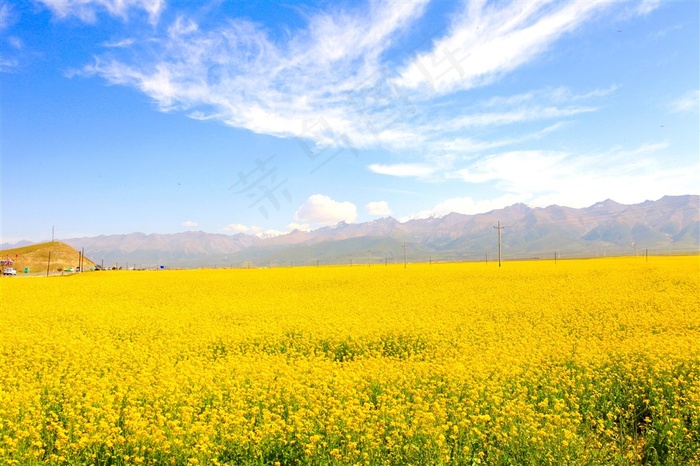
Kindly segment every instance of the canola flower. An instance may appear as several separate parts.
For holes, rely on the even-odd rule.
[[[87,273],[68,277],[4,279],[0,282],[0,464],[316,465],[607,464],[700,464],[700,264],[697,257],[656,257],[536,262],[512,262],[499,269],[493,264],[446,264],[394,266]]]

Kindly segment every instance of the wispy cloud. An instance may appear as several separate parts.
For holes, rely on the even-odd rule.
[[[0,72],[9,72],[18,66],[19,62],[15,59],[8,59],[1,57],[0,58]]]
[[[112,16],[118,17],[124,20],[128,18],[129,10],[143,10],[147,15],[151,24],[157,23],[160,16],[165,7],[165,0],[120,0],[116,1],[110,0],[37,0],[46,6],[52,13],[60,18],[64,18],[73,16],[87,23],[95,23],[99,12],[105,11]]]
[[[635,10],[636,14],[644,16],[649,14],[661,6],[661,0],[642,0]]]
[[[379,72],[381,54],[391,43],[391,36],[405,28],[423,9],[422,3],[404,2],[387,4],[371,3],[370,8],[372,21],[368,21],[366,11],[325,13],[310,17],[309,26],[284,43],[275,43],[258,25],[236,18],[222,28],[212,31],[202,31],[193,20],[180,16],[169,29],[167,36],[157,38],[149,45],[158,49],[158,58],[154,61],[144,61],[128,64],[113,58],[101,58],[94,65],[85,68],[86,73],[100,74],[112,83],[133,86],[152,97],[162,110],[182,110],[199,119],[215,119],[236,127],[246,128],[254,132],[286,137],[297,136],[325,145],[353,144],[359,147],[366,147],[372,139],[367,133],[363,93],[372,92],[375,84],[385,77]],[[375,112],[377,108],[371,107],[366,112]]]
[[[478,2],[465,2],[463,12],[454,19],[446,36],[435,40],[431,50],[419,55],[402,70],[396,82],[399,86],[412,89],[421,88],[427,91],[443,94],[485,85],[539,56],[555,41],[564,34],[574,30],[590,19],[595,12],[610,6],[610,2],[606,0],[581,2],[508,2],[500,3]]]
[[[0,64],[0,72],[4,73],[13,71],[19,65],[19,61],[17,58],[9,56],[10,48],[17,49],[17,50],[22,48],[22,41],[18,38],[14,36],[8,36],[7,39],[0,38],[0,40],[7,40],[8,47],[5,46],[1,47]],[[0,3],[0,31],[3,31],[9,28],[15,22],[16,16],[11,7],[10,4],[2,0]]]
[[[128,39],[121,39],[119,40],[106,42],[102,44],[104,47],[111,48],[122,48],[131,46],[135,43],[135,39],[131,38],[126,38]]]
[[[686,93],[671,103],[670,106],[671,111],[676,112],[693,112],[697,113],[700,109],[700,90],[694,90]]]
[[[463,10],[426,53],[415,55],[404,51],[403,65],[395,67],[400,40],[425,11],[424,2],[373,2],[347,10],[337,10],[309,15],[307,26],[275,40],[260,26],[244,19],[234,19],[212,31],[202,28],[191,18],[180,15],[167,29],[167,33],[148,39],[148,46],[116,42],[121,46],[131,45],[126,56],[116,47],[82,70],[85,75],[99,75],[111,83],[134,87],[151,97],[162,111],[184,111],[196,119],[221,121],[231,126],[280,137],[296,137],[321,147],[348,146],[355,148],[383,147],[393,151],[407,149],[436,156],[465,129],[536,121],[553,123],[598,109],[586,103],[607,91],[599,89],[579,96],[563,88],[535,91],[480,108],[464,109],[458,100],[441,102],[448,107],[438,109],[435,98],[490,83],[537,57],[556,40],[592,18],[594,13],[612,5],[608,1],[574,2],[515,2],[497,5],[466,1]],[[469,58],[465,73],[442,73],[451,60],[442,60],[446,49]],[[471,139],[476,147],[488,147],[491,142]],[[432,75],[426,77],[426,62]]]
[[[3,1],[0,5],[0,30],[6,29],[12,22],[12,10],[9,3]]]
[[[190,220],[189,220],[182,222],[182,224],[180,225],[187,227],[193,227],[197,226],[197,222]]]

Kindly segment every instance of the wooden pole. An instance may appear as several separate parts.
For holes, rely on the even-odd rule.
[[[498,221],[497,226],[492,227],[498,230],[498,252],[499,262],[499,266],[500,268],[502,263],[501,250],[501,230],[505,228],[500,226],[500,221]]]

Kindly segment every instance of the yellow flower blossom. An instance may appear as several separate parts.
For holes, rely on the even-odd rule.
[[[200,464],[207,465],[264,464],[510,464],[515,460],[528,464],[697,464],[700,460],[700,272],[697,256],[580,260],[512,262],[501,268],[488,264],[441,264],[361,268],[349,267],[87,273],[65,277],[2,280],[0,298],[0,464]]]

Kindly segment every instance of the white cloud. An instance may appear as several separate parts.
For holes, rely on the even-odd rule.
[[[661,0],[642,0],[638,6],[637,5],[636,13],[643,16],[647,15],[657,9],[661,4]]]
[[[192,220],[183,221],[181,225],[187,227],[193,227],[197,226],[197,222],[191,221]]]
[[[23,42],[20,38],[13,36],[11,36],[7,38],[9,45],[15,49],[19,50],[23,48],[24,46]]]
[[[304,231],[308,231],[308,226],[295,224],[293,223],[288,226],[286,231],[282,231],[273,229],[264,230],[262,227],[255,225],[250,226],[238,223],[234,223],[226,226],[222,229],[225,231],[254,235],[262,238],[278,236],[291,232],[295,228]]]
[[[355,104],[379,82],[386,82],[386,77],[379,72],[381,55],[392,43],[391,38],[407,27],[423,10],[424,2],[371,2],[368,8],[309,15],[307,28],[291,35],[287,41],[276,42],[258,25],[242,19],[233,19],[217,30],[204,31],[191,19],[180,16],[168,30],[168,34],[150,41],[140,60],[128,62],[114,59],[98,59],[94,65],[83,68],[87,74],[99,74],[112,83],[133,86],[153,98],[162,109],[188,111],[193,118],[219,120],[231,126],[249,129],[254,132],[286,137],[298,136],[322,145],[344,145],[365,146],[378,135],[368,134],[366,123]],[[373,114],[378,109],[369,107],[360,111]]]
[[[260,238],[270,238],[282,235],[289,233],[289,231],[283,231],[272,229],[268,229],[270,230],[261,231],[254,234]]]
[[[103,43],[102,45],[107,48],[122,48],[131,46],[136,42],[135,39],[131,38],[126,38],[128,39],[123,39],[115,41],[111,41]]]
[[[633,203],[660,197],[669,194],[686,194],[697,192],[697,180],[700,176],[700,163],[696,162],[690,166],[671,163],[673,157],[668,154],[670,147],[663,143],[654,144],[648,143],[631,150],[614,148],[605,152],[588,154],[577,154],[569,152],[516,151],[494,154],[457,171],[456,176],[468,183],[493,183],[498,189],[531,206],[545,206],[553,203],[575,207],[583,207],[608,198],[625,203]]]
[[[12,9],[8,3],[3,2],[0,6],[0,30],[7,28],[11,24],[12,20]]]
[[[533,59],[562,35],[589,20],[593,11],[612,4],[607,2],[512,2],[503,7],[470,1],[444,37],[437,37],[432,50],[411,60],[410,52],[402,52],[410,64],[401,69],[392,69],[386,61],[425,9],[424,2],[375,2],[345,10],[308,14],[306,26],[274,40],[262,26],[237,18],[214,30],[205,30],[192,19],[179,15],[163,35],[135,43],[115,42],[111,54],[99,57],[81,73],[101,76],[111,83],[133,87],[150,96],[163,111],[186,111],[192,118],[221,121],[231,126],[280,137],[295,137],[315,153],[329,147],[409,149],[432,156],[443,156],[444,146],[457,137],[464,138],[464,129],[535,121],[558,120],[597,110],[595,106],[580,104],[581,100],[592,99],[612,90],[596,90],[578,97],[564,88],[530,92],[486,109],[477,105],[465,109],[462,101],[449,103],[447,109],[438,110],[423,88],[429,84],[420,63],[434,62],[443,67],[449,60],[441,61],[441,49],[459,48],[458,52],[469,54],[468,78],[441,76],[440,93],[457,91],[493,80]],[[473,141],[475,147],[506,144],[501,140]]]
[[[119,17],[126,21],[130,9],[142,10],[148,14],[150,24],[156,24],[160,16],[165,7],[165,0],[69,0],[38,0],[46,6],[52,13],[60,18],[65,18],[70,16],[74,16],[87,23],[94,23],[98,12],[103,10],[112,16]]]
[[[436,167],[424,164],[416,163],[400,163],[398,164],[372,164],[368,166],[369,170],[375,173],[400,177],[426,177],[436,172]]]
[[[495,199],[479,200],[477,201],[469,197],[453,198],[442,202],[435,206],[432,211],[437,216],[442,216],[452,212],[463,214],[474,214],[486,212],[496,209],[506,207],[524,200],[522,196],[512,194],[508,194]]]
[[[236,223],[234,224],[230,224],[222,228],[226,231],[232,231],[242,233],[247,233],[252,231],[251,227],[246,226],[246,225]]]
[[[386,201],[374,201],[369,203],[365,205],[365,208],[370,215],[387,216],[391,215],[391,211]]]
[[[457,171],[457,176],[464,181],[472,183],[482,183],[495,180],[501,182],[508,181],[510,190],[518,192],[528,192],[520,188],[520,184],[524,181],[523,186],[546,186],[550,178],[562,175],[561,171],[567,169],[559,163],[566,158],[566,154],[555,152],[531,151],[513,151],[490,156],[476,162],[472,167],[463,169]]]
[[[404,222],[409,220],[430,218],[433,217],[441,217],[453,212],[462,214],[471,215],[482,213],[502,208],[524,201],[523,195],[507,194],[498,198],[494,199],[475,200],[470,197],[461,197],[448,199],[438,204],[431,209],[421,211],[415,214],[400,218],[399,221]]]
[[[325,195],[316,194],[309,197],[305,203],[298,209],[294,215],[294,219],[301,222],[305,222],[323,225],[333,225],[341,221],[350,223],[354,222],[357,216],[356,206],[350,202],[338,202]]]
[[[12,54],[11,49],[19,50],[23,48],[23,42],[19,37],[13,36],[5,36],[9,47],[2,47],[2,55],[0,55],[0,72],[11,72],[13,69],[17,68],[20,62],[16,57],[7,56]],[[0,4],[0,31],[7,29],[15,23],[17,16],[13,11],[9,3],[2,1]]]
[[[682,96],[671,103],[670,107],[673,112],[687,112],[685,111],[694,112],[697,114],[700,109],[700,90],[694,90],[686,93]]]
[[[399,86],[411,89],[421,88],[441,94],[484,85],[536,58],[561,36],[574,30],[590,19],[595,11],[612,5],[606,0],[579,2],[508,2],[497,4],[486,2],[464,2],[464,10],[454,21],[447,36],[435,41],[431,50],[421,54],[402,70],[396,82]]]
[[[440,217],[452,212],[467,214],[482,213],[521,202],[533,207],[545,207],[553,204],[581,208],[609,198],[621,203],[632,204],[669,195],[697,194],[697,181],[700,177],[700,160],[689,165],[675,162],[675,157],[668,154],[671,148],[666,143],[647,143],[633,149],[613,148],[605,152],[581,154],[566,152],[528,151],[513,151],[495,154],[473,163],[467,168],[458,170],[453,176],[469,185],[490,183],[505,194],[493,199],[475,199],[469,196],[447,199],[431,209],[423,210],[398,219],[403,222],[413,219]]]
[[[436,36],[427,51],[412,58],[408,53],[399,68],[392,69],[386,57],[395,55],[398,38],[410,32],[413,22],[422,16],[426,5],[412,2],[372,2],[344,10],[307,14],[307,25],[274,38],[258,24],[236,18],[213,30],[206,30],[193,19],[182,15],[166,28],[167,32],[147,40],[115,42],[106,54],[81,71],[88,75],[99,75],[111,83],[134,87],[152,98],[162,111],[184,111],[196,119],[221,121],[230,126],[281,137],[295,137],[312,152],[345,146],[355,148],[382,147],[396,151],[411,151],[414,162],[368,164],[368,169],[375,174],[431,180],[460,179],[467,183],[490,183],[513,199],[543,202],[558,195],[573,199],[577,188],[591,197],[585,201],[595,203],[604,191],[614,193],[617,162],[630,185],[637,180],[651,180],[654,172],[671,176],[672,170],[654,161],[654,156],[641,152],[634,161],[618,149],[604,155],[584,155],[565,150],[546,151],[529,148],[522,143],[542,138],[583,115],[599,110],[598,100],[616,92],[617,84],[577,92],[565,87],[550,87],[482,100],[451,98],[458,92],[490,84],[539,57],[564,35],[573,32],[605,9],[617,8],[609,0],[544,2],[467,2],[442,36]],[[324,225],[355,220],[356,206],[315,194],[294,214],[298,224]],[[488,201],[459,198],[429,211],[434,214],[448,208],[481,209]],[[675,111],[697,108],[698,94],[696,90],[673,105]],[[657,2],[635,3],[640,12],[654,10]],[[121,4],[122,11],[143,6],[135,0]],[[506,136],[498,129],[507,126],[515,127]],[[487,151],[503,150],[484,157]]]
[[[296,223],[291,223],[287,225],[287,230],[290,232],[294,230],[305,231],[311,231],[311,229],[310,225],[306,223],[302,224]]]
[[[571,116],[582,113],[594,112],[597,108],[589,107],[573,107],[562,109],[555,107],[530,106],[516,110],[507,112],[484,113],[468,115],[456,119],[451,122],[452,129],[480,126],[497,126],[548,119],[556,119]]]
[[[17,67],[19,63],[16,59],[5,59],[1,57],[0,58],[0,72],[7,72],[11,70],[12,69]]]

